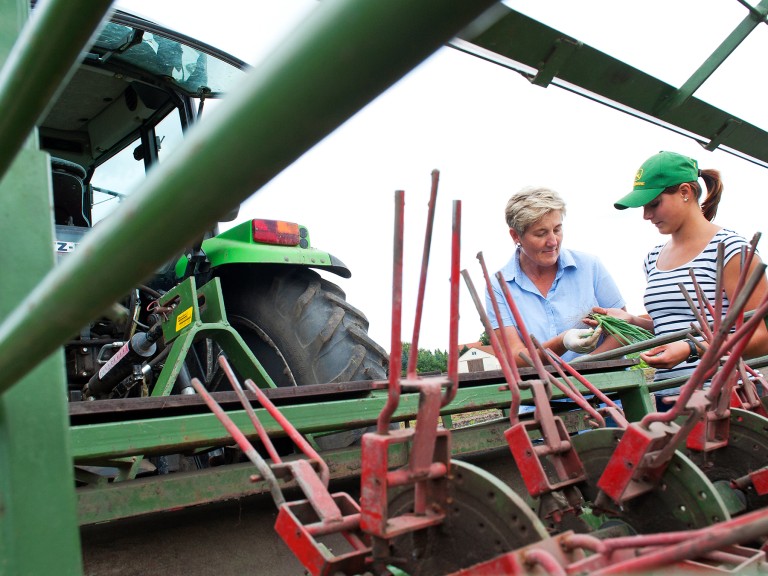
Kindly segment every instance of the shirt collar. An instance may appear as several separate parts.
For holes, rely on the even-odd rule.
[[[501,269],[502,274],[505,280],[509,282],[521,278],[526,277],[520,266],[519,259],[520,253],[520,249],[516,248],[515,253],[505,267]],[[572,253],[567,249],[561,247],[558,262],[558,271],[556,277],[560,277],[565,268],[578,268]]]

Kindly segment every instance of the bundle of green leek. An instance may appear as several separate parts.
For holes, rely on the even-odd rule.
[[[611,316],[597,313],[593,313],[588,316],[597,322],[599,326],[605,334],[613,337],[623,346],[640,342],[653,338],[654,334],[625,320]],[[647,368],[646,362],[641,360],[639,364],[632,367],[640,369]],[[628,358],[638,358],[639,352],[625,355]]]
[[[605,334],[613,336],[622,346],[644,341],[653,338],[654,334],[625,320],[611,316],[597,313],[593,313],[588,316],[597,322],[599,326]]]

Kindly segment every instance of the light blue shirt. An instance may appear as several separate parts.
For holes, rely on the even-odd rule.
[[[625,303],[615,282],[597,257],[586,253],[561,248],[555,280],[545,298],[521,268],[519,262],[519,248],[501,271],[528,331],[542,343],[570,328],[586,326],[580,321],[591,312],[594,306],[624,308]],[[498,303],[503,326],[517,326],[503,293],[494,274],[492,278],[493,295]],[[491,297],[486,289],[486,310],[493,328],[496,329],[500,326],[493,309]],[[562,356],[567,362],[579,355],[569,351]]]

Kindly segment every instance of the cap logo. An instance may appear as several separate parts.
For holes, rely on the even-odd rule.
[[[634,180],[635,180],[634,186],[644,186],[645,182],[641,181],[644,172],[642,167],[637,172]]]

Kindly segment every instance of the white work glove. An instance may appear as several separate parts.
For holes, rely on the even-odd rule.
[[[566,349],[581,354],[585,354],[593,351],[597,346],[602,330],[600,326],[596,328],[570,329],[565,332],[563,338],[563,344]]]

